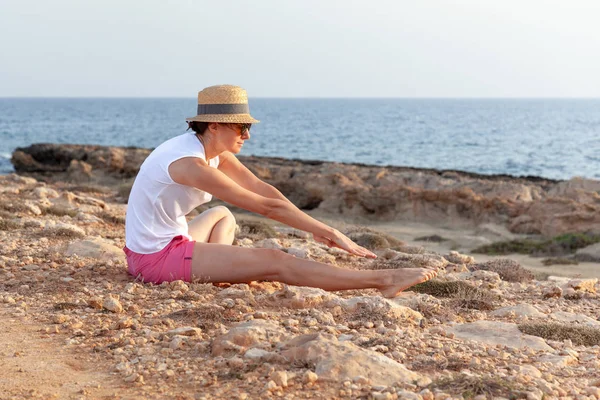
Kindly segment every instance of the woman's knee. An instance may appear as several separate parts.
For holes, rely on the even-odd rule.
[[[272,249],[257,248],[255,250],[257,255],[259,259],[258,262],[263,264],[267,274],[270,280],[280,280],[287,261],[294,257],[280,250]]]
[[[227,207],[223,206],[217,206],[212,208],[211,207],[211,212],[215,212],[219,214],[222,218],[230,218],[234,220],[235,222],[235,218],[231,212]]]

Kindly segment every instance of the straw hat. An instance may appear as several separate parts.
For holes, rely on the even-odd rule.
[[[198,93],[198,114],[194,117],[186,118],[186,121],[213,122],[234,123],[258,123],[259,121],[255,119],[249,114],[249,110],[247,94],[245,90],[237,86],[229,85],[218,85],[205,88]]]

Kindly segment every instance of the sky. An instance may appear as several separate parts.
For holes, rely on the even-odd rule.
[[[251,97],[447,97],[453,98],[508,97],[600,97],[600,0],[513,0],[493,1],[471,0],[302,0],[205,1],[201,0],[0,0],[0,97],[191,97],[204,87],[225,83],[243,86]]]

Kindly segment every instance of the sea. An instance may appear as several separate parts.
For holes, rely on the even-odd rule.
[[[504,174],[516,176],[535,176],[553,179],[569,179],[576,176],[600,180],[600,99],[392,99],[250,98],[250,113],[261,122],[252,126],[250,140],[246,142],[241,154],[315,160],[467,171],[482,174]],[[0,175],[13,172],[10,156],[16,148],[38,143],[90,144],[154,148],[164,141],[186,131],[185,117],[195,116],[196,98],[0,98]]]

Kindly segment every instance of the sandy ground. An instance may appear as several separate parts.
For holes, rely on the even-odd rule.
[[[97,368],[97,360],[84,353],[76,354],[58,341],[65,339],[61,336],[45,333],[43,324],[11,317],[6,308],[0,308],[0,317],[2,324],[0,331],[0,387],[0,399],[40,398],[45,399],[76,399],[93,398],[111,399],[116,397],[122,382],[106,371]]]

